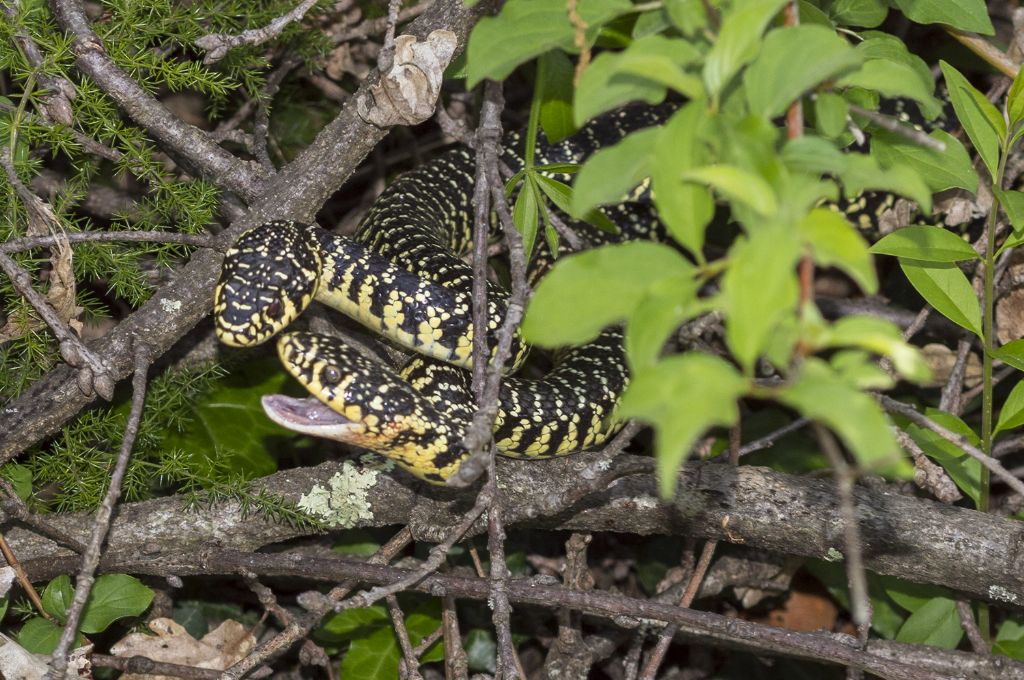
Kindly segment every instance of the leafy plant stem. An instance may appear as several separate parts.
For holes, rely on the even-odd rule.
[[[540,114],[543,97],[543,85],[546,74],[545,59],[537,59],[534,91],[527,126],[524,159],[524,174],[531,174],[535,168],[535,161],[536,143],[539,126]]]

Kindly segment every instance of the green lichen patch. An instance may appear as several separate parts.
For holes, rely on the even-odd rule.
[[[375,470],[364,470],[346,460],[341,468],[328,482],[328,487],[318,484],[300,498],[298,505],[300,509],[334,527],[348,528],[367,523],[374,518],[368,499],[368,492],[375,484],[379,473]]]

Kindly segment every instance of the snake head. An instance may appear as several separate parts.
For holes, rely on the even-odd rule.
[[[381,363],[369,359],[336,338],[307,332],[290,332],[282,335],[277,342],[278,354],[287,371],[297,379],[316,400],[312,402],[278,395],[263,396],[262,404],[269,418],[288,429],[361,447],[388,457],[416,476],[434,483],[442,482],[457,470],[464,456],[460,433],[451,426],[452,419],[437,411],[429,401],[415,390],[396,373]]]
[[[289,221],[276,221],[263,224],[244,233],[226,254],[219,281],[214,292],[215,333],[223,343],[236,347],[248,347],[262,343],[278,333],[304,311],[316,293],[321,265],[320,257],[306,225]]]

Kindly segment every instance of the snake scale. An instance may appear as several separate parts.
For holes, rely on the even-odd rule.
[[[398,372],[365,357],[336,338],[305,332],[284,332],[276,345],[283,365],[316,399],[268,395],[262,401],[269,418],[290,429],[351,444],[385,455],[415,476],[437,484],[448,479],[468,455],[460,441],[474,409],[467,369],[472,367],[471,268],[459,257],[471,248],[474,154],[458,147],[397,178],[375,201],[353,238],[339,236],[316,226],[284,221],[268,222],[245,233],[227,254],[214,299],[216,332],[222,341],[237,348],[259,344],[280,333],[314,300],[336,309],[404,349],[418,353]],[[572,453],[599,444],[617,429],[612,413],[629,379],[620,329],[609,329],[591,344],[565,352],[553,370],[541,379],[504,378],[494,436],[500,454],[513,457],[541,458]],[[656,107],[630,107],[599,117],[559,144],[538,143],[537,163],[580,163],[597,148],[612,144],[634,130],[664,121],[667,110]],[[627,238],[646,238],[659,227],[648,204],[625,203],[605,211]],[[494,334],[504,315],[508,294],[496,285],[488,284],[488,339],[492,352],[497,343]],[[502,159],[516,171],[523,166],[520,136],[508,135]],[[527,349],[517,337],[507,371],[516,370]],[[552,258],[540,252],[529,275],[537,279]]]

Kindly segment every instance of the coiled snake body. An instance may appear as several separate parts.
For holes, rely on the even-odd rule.
[[[260,344],[284,329],[315,299],[346,314],[400,346],[418,353],[398,374],[332,337],[302,332],[284,333],[278,341],[278,353],[285,367],[316,399],[299,400],[275,394],[263,397],[267,416],[292,430],[346,442],[384,454],[415,475],[432,483],[448,480],[468,454],[460,441],[474,409],[466,368],[472,367],[471,268],[458,257],[470,247],[472,228],[471,203],[475,164],[472,153],[458,148],[400,177],[380,195],[353,238],[339,237],[318,227],[289,222],[270,222],[246,232],[228,253],[215,294],[215,320],[218,337],[231,346]],[[628,379],[620,329],[609,329],[591,344],[567,352],[550,373],[540,380],[504,379],[494,436],[499,452],[506,456],[539,458],[568,454],[598,444],[616,430],[612,414]],[[663,110],[631,107],[600,118],[563,143],[538,147],[538,163],[579,162],[592,150],[614,142],[632,130],[664,120]],[[608,212],[629,239],[658,227],[648,205],[625,204]],[[489,345],[496,346],[495,331],[503,318],[508,294],[492,284],[488,290]],[[526,348],[516,339],[510,371],[524,359]],[[515,153],[505,152],[504,160],[517,169],[523,163]]]

